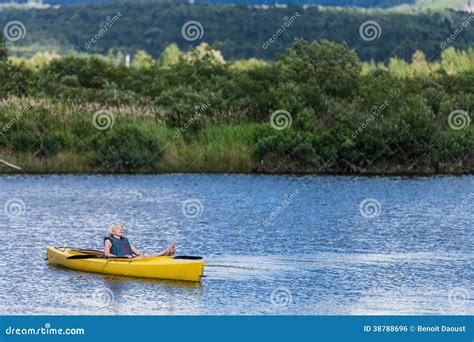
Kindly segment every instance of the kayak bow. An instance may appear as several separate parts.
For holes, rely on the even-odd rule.
[[[48,263],[52,265],[59,265],[68,268],[83,271],[98,273],[137,277],[192,281],[199,281],[203,273],[205,263],[201,260],[179,259],[175,259],[170,256],[165,256],[145,258],[100,258],[103,254],[97,251],[75,249],[64,247],[47,247],[47,253]],[[90,255],[92,258],[70,258],[71,256]]]

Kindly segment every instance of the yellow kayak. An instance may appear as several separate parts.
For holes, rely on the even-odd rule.
[[[47,253],[48,263],[52,265],[59,265],[68,268],[83,271],[98,273],[138,277],[178,280],[193,281],[199,281],[203,273],[205,263],[201,260],[175,259],[170,256],[166,256],[146,258],[104,258],[102,253],[98,251],[74,249],[65,247],[47,247]]]

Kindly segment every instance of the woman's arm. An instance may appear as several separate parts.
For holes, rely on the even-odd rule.
[[[105,240],[104,247],[104,255],[107,257],[112,256],[116,256],[112,254],[111,254],[110,250],[112,246],[111,242],[109,240]]]
[[[143,256],[144,254],[140,252],[139,251],[134,245],[130,244],[133,254],[134,254],[138,256]]]

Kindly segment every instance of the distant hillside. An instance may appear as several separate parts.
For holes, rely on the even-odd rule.
[[[262,5],[285,4],[318,5],[330,7],[338,7],[385,8],[393,8],[410,10],[431,9],[445,9],[449,8],[456,9],[466,9],[470,5],[472,10],[474,10],[474,0],[177,0],[178,2],[185,3],[220,4],[241,4]],[[65,6],[108,3],[121,3],[130,2],[133,0],[42,0],[46,4]],[[135,0],[132,2],[143,1],[148,1],[156,4],[159,3],[176,2],[176,0]],[[29,0],[0,0],[0,4],[5,3],[10,3],[14,1],[17,3],[25,3]]]
[[[116,0],[43,0],[42,2],[46,4],[54,4],[67,5],[88,4],[109,3],[119,2]],[[23,4],[24,4],[30,1],[27,0],[0,0],[0,4],[6,4],[14,2],[14,3]],[[32,0],[38,2],[41,0]]]
[[[428,9],[439,10],[448,8],[457,9],[466,9],[469,5],[474,6],[474,0],[417,0],[412,4],[408,4],[401,2],[396,7],[400,9],[418,9],[416,10]]]
[[[403,4],[411,5],[415,3],[415,0],[297,0],[299,1],[293,0],[182,0],[183,3],[197,3],[228,4],[250,4],[259,5],[264,4],[271,5],[276,3],[281,4],[286,4],[290,3],[297,4],[309,4],[327,6],[343,6],[362,7],[366,8],[371,7],[377,7],[386,8]],[[43,2],[48,4],[71,5],[93,4],[102,3],[119,3],[119,0],[43,0]],[[28,0],[14,0],[18,3],[26,3]],[[0,3],[6,3],[11,2],[10,0],[0,0]],[[170,1],[152,1],[155,3],[172,2]]]
[[[44,10],[0,10],[0,28],[10,21],[21,21],[27,32],[24,38],[8,44],[10,51],[29,54],[39,50],[57,50],[63,53],[70,49],[91,53],[106,54],[111,48],[132,54],[138,50],[145,50],[153,56],[158,57],[167,45],[177,43],[182,50],[202,43],[222,42],[221,50],[227,60],[255,57],[265,59],[273,59],[288,48],[296,37],[312,41],[324,38],[337,42],[345,42],[356,51],[363,60],[385,61],[395,56],[408,60],[417,49],[423,51],[429,60],[438,58],[444,42],[457,31],[456,36],[448,45],[461,49],[471,48],[474,40],[474,30],[466,29],[474,24],[467,13],[449,10],[440,12],[406,12],[378,10],[304,8],[294,5],[264,9],[245,6],[228,6],[196,5],[168,3],[132,2],[126,8],[117,4],[90,5],[80,9],[70,6]],[[184,24],[197,21],[198,36],[185,39],[183,32]],[[363,37],[360,29],[368,23],[375,32],[368,30],[367,34],[376,33],[374,37]],[[112,25],[104,30],[106,21],[118,13],[122,14]],[[462,23],[470,23],[467,27],[460,30]]]

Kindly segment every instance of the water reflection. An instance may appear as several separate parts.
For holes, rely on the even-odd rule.
[[[71,276],[68,281],[72,283],[86,283],[103,282],[110,285],[117,284],[135,282],[167,286],[178,286],[202,289],[202,282],[195,282],[179,280],[159,279],[124,276],[110,275],[98,274],[73,270],[57,265],[49,265],[47,266],[61,272],[68,272]]]

